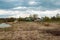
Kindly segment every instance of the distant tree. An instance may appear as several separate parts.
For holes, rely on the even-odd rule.
[[[51,21],[56,21],[56,17],[54,15],[52,18],[51,16]]]
[[[14,22],[15,20],[16,19],[12,17],[10,18],[5,19],[8,21],[5,22]]]
[[[32,21],[30,17],[26,17],[25,20],[28,21]]]
[[[38,18],[38,15],[37,14],[33,14],[33,18],[34,20]]]
[[[56,15],[56,21],[60,21],[60,14],[58,12]]]
[[[56,15],[57,18],[60,18],[60,14],[58,12]]]
[[[50,21],[50,18],[46,16],[44,17],[42,17],[42,21]]]
[[[3,23],[4,21],[5,20],[0,20],[0,23]]]
[[[50,18],[46,16],[41,18],[42,21],[45,21],[48,22],[46,21],[50,22],[48,21],[53,22],[60,22],[60,14],[58,13],[57,12],[56,16],[54,16]]]
[[[23,21],[23,18],[19,17],[18,20],[19,21]]]
[[[51,21],[59,22],[60,20],[60,14],[56,14],[56,16],[51,17]]]

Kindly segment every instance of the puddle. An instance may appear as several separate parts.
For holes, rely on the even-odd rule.
[[[10,24],[2,23],[0,24],[0,28],[12,27],[11,26]]]

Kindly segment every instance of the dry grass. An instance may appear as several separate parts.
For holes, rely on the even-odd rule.
[[[0,29],[0,40],[60,40],[60,36],[57,35],[60,35],[60,34],[56,35],[54,35],[55,33],[55,29],[57,34],[57,31],[59,33],[60,31],[58,31],[56,30],[59,29],[60,25],[59,25],[55,23],[52,24],[52,23],[47,24],[49,23],[46,24],[50,27],[45,26],[47,25],[42,23],[41,25],[41,23],[33,22],[26,22],[12,23],[12,22],[8,24],[10,24],[13,26],[10,28]],[[5,29],[6,29],[6,30],[5,31]]]

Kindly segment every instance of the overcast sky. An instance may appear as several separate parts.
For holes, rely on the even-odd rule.
[[[50,17],[56,15],[58,13],[60,13],[60,0],[0,0],[0,18],[3,17],[1,18],[10,17],[16,17],[16,18],[20,16],[23,17],[29,16],[31,14],[38,14],[40,16],[38,17],[49,16]]]

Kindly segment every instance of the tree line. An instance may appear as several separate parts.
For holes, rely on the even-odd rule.
[[[21,18],[23,17],[16,18],[10,17],[12,18],[0,18],[0,23],[5,22],[10,22],[19,21],[17,22],[22,21],[33,21],[46,22],[60,22],[60,14],[56,14],[56,16],[50,17],[50,18],[46,16],[44,17],[39,18],[37,14],[33,14],[35,15],[30,15],[29,17]]]

